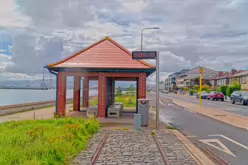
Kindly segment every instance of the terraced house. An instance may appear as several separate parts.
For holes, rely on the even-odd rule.
[[[230,84],[231,83],[230,81],[231,77],[237,73],[241,72],[236,70],[237,69],[232,69],[231,72],[224,72],[222,71],[218,72],[218,74],[210,79],[211,85],[214,86],[225,86]]]
[[[246,71],[240,71],[239,73],[235,74],[231,77],[231,83],[235,82],[233,81],[236,80],[241,84],[241,89],[244,90],[248,91],[248,70],[244,70]]]

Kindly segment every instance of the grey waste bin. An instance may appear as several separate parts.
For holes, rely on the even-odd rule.
[[[147,99],[138,99],[138,114],[141,114],[141,126],[148,126],[149,124],[149,100]]]

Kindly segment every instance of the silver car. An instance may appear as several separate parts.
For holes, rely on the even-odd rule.
[[[207,98],[209,94],[210,93],[205,92],[207,91],[202,91],[202,97],[200,98],[204,99],[208,99]],[[196,95],[196,97],[198,100],[200,96],[200,92],[199,91]]]

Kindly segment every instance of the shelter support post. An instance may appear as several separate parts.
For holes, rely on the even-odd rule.
[[[114,104],[113,103],[113,78],[109,78],[108,84],[109,82],[109,86],[108,91],[109,89],[108,94],[109,94],[108,99],[109,97],[108,101],[108,105]]]
[[[66,112],[66,77],[63,72],[59,72],[58,75],[58,99],[57,97],[58,101],[58,113],[57,115],[61,116],[65,116],[66,114],[65,110]]]
[[[84,77],[84,88],[83,86],[84,92],[83,90],[84,98],[83,96],[84,102],[84,107],[88,107],[89,105],[89,77]]]
[[[112,104],[115,103],[115,79],[113,77],[112,82]]]
[[[80,81],[81,77],[79,76],[74,76],[74,90],[73,109],[75,111],[80,111]]]
[[[146,98],[146,73],[139,73],[138,82],[138,99],[141,99]]]
[[[98,117],[102,117],[105,118],[106,116],[106,107],[107,109],[106,102],[106,91],[107,93],[106,87],[107,85],[106,78],[105,74],[101,72],[98,79]]]

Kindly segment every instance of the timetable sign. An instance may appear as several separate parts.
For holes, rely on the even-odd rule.
[[[132,54],[132,59],[156,59],[157,53],[156,51],[133,51]]]

